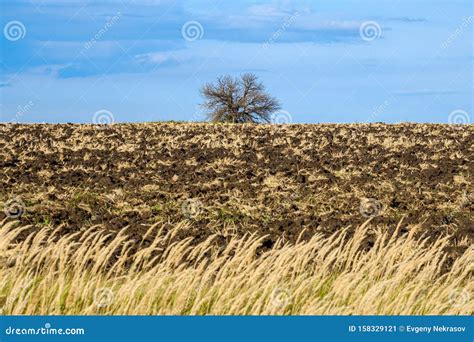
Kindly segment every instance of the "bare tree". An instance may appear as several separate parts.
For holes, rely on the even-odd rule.
[[[208,83],[201,88],[201,95],[206,99],[202,106],[209,111],[208,116],[211,121],[216,122],[243,123],[255,123],[270,122],[272,113],[279,110],[281,107],[278,101],[265,92],[265,88],[263,84],[257,81],[257,77],[253,74],[247,73],[238,78],[233,78],[228,75],[219,77],[215,84]]]

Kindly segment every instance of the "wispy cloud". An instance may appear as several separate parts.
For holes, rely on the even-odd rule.
[[[409,23],[420,23],[425,22],[428,20],[424,18],[406,17],[391,17],[387,19],[389,20],[388,21],[400,22]]]
[[[419,89],[417,90],[407,90],[395,91],[393,94],[397,96],[423,96],[442,95],[446,95],[463,94],[467,92],[459,90],[429,89]]]

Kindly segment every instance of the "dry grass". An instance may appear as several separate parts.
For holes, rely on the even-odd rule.
[[[474,269],[474,200],[472,192],[474,125],[374,124],[310,125],[226,125],[174,123],[104,125],[0,125],[0,309],[7,314],[398,314],[474,314],[473,273]]]
[[[134,241],[122,232],[112,237],[99,227],[68,234],[61,233],[61,228],[45,228],[31,232],[31,227],[20,227],[14,222],[0,222],[0,280],[0,293],[4,314],[174,314],[193,315],[216,314],[220,315],[311,314],[472,314],[474,310],[473,282],[474,246],[470,246],[450,265],[445,250],[450,236],[439,237],[435,242],[415,237],[415,233],[399,234],[400,224],[392,234],[377,228],[369,220],[348,237],[348,229],[342,230],[328,237],[318,233],[308,240],[285,245],[280,239],[268,252],[260,253],[259,247],[265,238],[253,235],[234,237],[224,247],[214,241],[217,236],[211,236],[205,241],[193,246],[191,237],[175,240],[179,230],[187,229],[185,221],[166,233],[157,224],[152,226],[141,241]],[[364,240],[369,233],[376,236],[374,244],[370,249],[364,248]],[[146,236],[153,236],[152,243],[145,242]],[[17,238],[28,231],[28,237]]]

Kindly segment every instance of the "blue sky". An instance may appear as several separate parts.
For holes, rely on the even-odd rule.
[[[279,99],[289,121],[296,123],[339,122],[473,122],[473,31],[474,17],[472,0],[285,1],[207,1],[135,0],[100,1],[84,0],[61,1],[55,0],[2,0],[0,7],[0,23],[3,33],[0,37],[0,122],[94,122],[96,113],[109,112],[115,122],[177,120],[194,121],[203,119],[199,87],[223,74],[238,75],[245,72],[253,72],[263,81],[270,93]],[[452,112],[461,117],[453,119]]]

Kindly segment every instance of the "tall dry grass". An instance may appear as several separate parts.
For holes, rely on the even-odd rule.
[[[31,231],[32,227],[18,227],[15,222],[0,223],[0,301],[4,314],[165,314],[192,315],[215,314],[219,315],[308,314],[472,314],[474,310],[473,282],[474,250],[472,245],[446,270],[447,255],[442,250],[448,245],[448,237],[442,237],[434,242],[415,238],[413,233],[400,236],[398,230],[392,235],[371,226],[369,220],[349,238],[347,228],[327,238],[317,234],[309,241],[300,241],[292,245],[278,241],[273,249],[260,255],[259,250],[263,237],[251,235],[233,239],[225,246],[218,247],[214,235],[205,241],[193,246],[190,239],[178,240],[174,238],[179,229],[186,229],[185,223],[166,233],[156,225],[151,227],[141,241],[133,241],[122,232],[115,236],[108,235],[99,228],[61,236],[61,226],[55,230],[46,228],[28,233],[28,238],[17,239],[18,235]],[[375,230],[376,241],[370,250],[362,248],[365,237]]]

